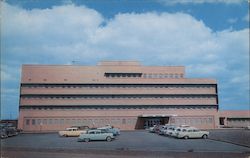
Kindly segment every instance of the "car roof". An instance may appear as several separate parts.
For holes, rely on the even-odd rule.
[[[93,130],[88,130],[88,132],[93,132],[94,131],[101,132],[101,130],[99,129],[91,129]]]
[[[71,128],[66,128],[67,130],[72,129],[79,129],[75,127],[69,127]]]

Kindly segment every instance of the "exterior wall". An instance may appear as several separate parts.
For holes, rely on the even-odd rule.
[[[250,118],[246,118],[248,119],[244,118],[239,119],[237,118],[233,118],[225,120],[227,121],[227,127],[229,127],[242,128],[250,126]]]
[[[224,120],[224,125],[221,125],[221,127],[245,127],[250,126],[250,110],[237,110],[239,111],[235,110],[236,111],[230,110],[226,110],[228,111],[219,111],[220,118]]]
[[[139,88],[134,88],[124,87],[126,88],[112,87],[108,88],[108,92],[106,88],[97,88],[83,87],[79,87],[73,86],[69,88],[63,87],[51,87],[47,86],[46,89],[44,85],[44,87],[22,87],[21,92],[23,94],[58,94],[59,91],[61,95],[62,94],[213,94],[217,93],[215,87],[209,87],[199,88],[189,87],[179,88],[175,87],[165,88],[155,88],[151,87]]]
[[[133,130],[143,123],[140,119],[139,115],[150,114],[155,114],[170,115],[164,119],[171,122],[168,123],[194,125],[201,128],[218,128],[218,107],[217,84],[215,80],[211,79],[191,79],[185,78],[185,70],[183,66],[141,66],[140,63],[134,61],[124,62],[111,62],[107,61],[100,63],[96,66],[55,65],[23,65],[20,92],[20,110],[18,127],[26,131],[38,132],[43,131],[57,131],[76,124],[82,124],[91,126],[102,126],[106,124],[111,124],[125,130]]]
[[[218,111],[214,109],[170,109],[166,110],[158,109],[111,109],[107,110],[99,109],[100,110],[92,109],[85,109],[83,110],[22,110],[20,113],[19,127],[28,131],[56,131],[61,130],[74,125],[87,125],[90,127],[98,127],[103,126],[107,124],[111,124],[115,126],[124,130],[134,130],[136,126],[138,120],[138,116],[145,114],[154,114],[175,115],[171,118],[169,123],[176,124],[187,124],[195,126],[200,128],[207,129],[215,128],[216,127],[214,119],[216,119],[215,115]],[[34,124],[32,124],[32,120],[36,120]],[[29,123],[25,122],[29,119]]]

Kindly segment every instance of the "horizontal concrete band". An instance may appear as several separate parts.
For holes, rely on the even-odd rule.
[[[150,108],[148,109],[153,108],[181,108],[185,109],[190,108],[199,108],[197,109],[204,108],[218,108],[218,105],[69,105],[34,105],[35,106],[28,105],[20,105],[20,109],[38,108],[64,108],[65,109],[70,108],[68,109],[75,108],[94,108],[92,109],[99,108],[117,108],[121,109],[126,108]]]
[[[46,97],[55,96],[59,96],[80,97],[112,97],[112,98],[117,97],[150,97],[217,97],[217,94],[62,94],[58,93],[60,94],[22,94],[19,96],[25,96],[30,97],[37,96]]]

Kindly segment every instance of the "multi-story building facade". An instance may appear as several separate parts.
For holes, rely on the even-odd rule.
[[[18,123],[19,128],[25,131],[53,131],[60,130],[73,125],[87,125],[91,127],[98,127],[110,124],[123,130],[130,130],[146,128],[155,124],[189,124],[201,128],[209,129],[218,127],[219,123],[218,114],[218,105],[217,82],[213,79],[199,79],[185,78],[185,68],[182,66],[143,66],[139,63],[135,61],[104,61],[95,66],[61,65],[23,65],[20,92],[19,122]]]

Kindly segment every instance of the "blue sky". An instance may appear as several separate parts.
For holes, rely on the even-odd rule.
[[[14,119],[18,117],[19,88],[21,64],[70,64],[73,60],[82,65],[94,65],[101,60],[137,60],[146,65],[181,65],[186,66],[186,78],[214,78],[218,81],[219,93],[219,105],[221,110],[249,110],[249,3],[245,0],[166,0],[148,0],[144,1],[114,0],[105,1],[101,0],[21,0],[1,1],[1,74],[1,119]]]

